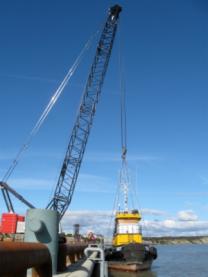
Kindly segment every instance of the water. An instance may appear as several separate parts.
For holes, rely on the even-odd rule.
[[[158,254],[158,258],[153,263],[151,271],[135,273],[117,272],[108,276],[111,277],[208,277],[208,245],[193,245],[167,245],[157,246]]]

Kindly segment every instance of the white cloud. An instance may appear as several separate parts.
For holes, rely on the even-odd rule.
[[[208,234],[208,221],[186,221],[172,220],[166,219],[168,220],[160,221],[144,221],[144,226],[143,231],[144,229],[144,234],[148,236],[182,236],[189,235],[187,236],[198,235],[203,235]]]
[[[89,152],[84,157],[86,161],[93,162],[120,162],[121,160],[121,155],[120,153],[116,153],[108,152],[110,153],[102,152]],[[54,158],[60,160],[63,158],[60,152],[52,150],[51,148],[51,151],[45,151],[44,149],[40,149],[42,150],[38,152],[37,149],[35,152],[31,150],[29,153],[25,154],[25,158],[31,157],[35,157],[40,158],[38,157]],[[146,162],[150,161],[161,160],[161,157],[145,154],[138,155],[140,154],[133,155],[129,154],[128,157],[128,161],[142,161]],[[12,160],[15,156],[16,152],[18,149],[17,147],[16,151],[14,148],[13,152],[9,151],[9,150],[5,153],[1,152],[0,155],[0,160],[4,161],[5,160]]]
[[[77,185],[76,187],[76,191],[85,192],[91,192],[108,193],[112,193],[112,186],[115,186],[110,178],[100,176],[91,174],[80,174],[80,177],[79,175]]]
[[[204,176],[199,176],[201,180],[203,185],[208,185],[208,178]]]
[[[80,174],[78,178],[77,184],[76,187],[76,192],[91,192],[108,193],[112,193],[112,188],[113,184],[111,179],[106,177],[99,176],[90,174]],[[25,177],[27,178],[11,178],[9,181],[9,185],[16,190],[16,189],[35,190],[52,190],[56,184],[57,180],[51,179],[29,178]]]
[[[115,153],[97,152],[95,153],[91,152],[86,156],[85,160],[92,162],[120,162],[121,160],[121,154],[119,153]],[[160,160],[161,158],[156,156],[146,155],[128,155],[128,161],[143,161],[147,162],[149,161]]]
[[[208,195],[208,191],[196,191],[194,192],[184,192],[176,193],[176,196],[180,197],[184,197],[188,198],[187,197],[191,198],[195,197],[193,198],[200,198],[205,196]]]
[[[44,179],[24,178],[17,178],[13,179],[10,179],[9,184],[12,188],[17,189],[35,190],[43,190],[48,189],[50,190],[54,184],[54,183],[52,180]]]
[[[85,210],[83,211],[71,211],[65,214],[62,221],[63,230],[67,232],[73,232],[73,225],[77,223],[80,224],[80,233],[85,234],[90,230],[94,231],[96,233],[100,233],[108,237],[112,236],[113,227],[114,219],[112,212],[108,211],[91,211]],[[155,221],[151,220],[142,220],[143,234],[145,236],[181,236],[185,235],[189,236],[196,235],[204,235],[208,234],[208,221],[201,221],[197,220],[193,221],[183,221],[176,219],[168,219]],[[158,211],[162,216],[166,212]]]
[[[167,217],[167,212],[160,210],[153,209],[149,209],[145,208],[147,209],[142,209],[141,212],[143,215],[147,215],[160,216],[164,216],[166,215]]]
[[[57,83],[58,81],[54,79],[45,78],[37,76],[20,75],[18,74],[11,74],[3,75],[1,74],[0,76],[3,77],[11,78],[16,79],[30,80],[39,81],[49,82],[53,82]]]
[[[195,221],[199,218],[198,217],[192,210],[185,210],[183,211],[179,211],[178,214],[178,220],[181,221]]]
[[[90,230],[96,233],[107,234],[111,229],[110,223],[111,219],[112,212],[108,211],[92,211],[85,210],[81,211],[71,211],[66,213],[63,218],[62,223],[63,230],[67,232],[73,232],[73,225],[76,224],[80,224],[80,233],[85,234]]]
[[[13,157],[14,159],[14,154],[10,151],[9,153],[9,151],[5,153],[1,151],[0,154],[0,161],[5,161],[12,160]]]

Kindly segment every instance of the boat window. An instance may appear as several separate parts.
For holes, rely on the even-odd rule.
[[[118,233],[128,233],[132,234],[139,233],[139,228],[138,224],[119,224],[118,227]]]

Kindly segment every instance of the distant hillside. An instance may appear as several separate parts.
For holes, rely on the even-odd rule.
[[[144,241],[148,241],[153,243],[154,244],[190,244],[208,244],[208,236],[182,236],[180,237],[144,237]]]

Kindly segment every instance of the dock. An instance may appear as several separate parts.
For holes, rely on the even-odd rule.
[[[71,245],[67,243],[62,243],[59,247],[58,253],[57,270],[53,273],[52,259],[49,250],[44,244],[38,243],[19,242],[7,241],[0,241],[0,256],[4,256],[4,259],[0,259],[0,277],[69,277],[108,277],[107,262],[105,262],[104,253],[104,249],[102,245],[83,245],[77,244]]]

